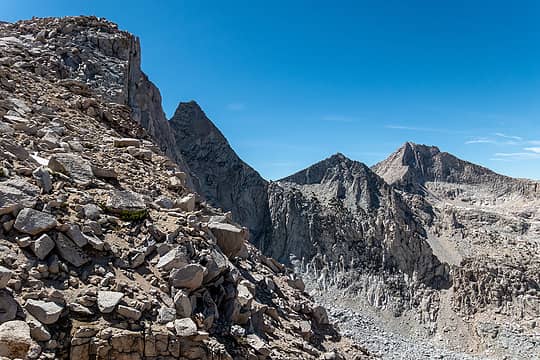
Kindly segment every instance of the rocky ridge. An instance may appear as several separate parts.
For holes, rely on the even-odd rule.
[[[105,20],[92,17],[72,17],[59,19],[34,19],[11,24],[0,24],[0,159],[0,357],[42,359],[291,359],[358,359],[370,356],[365,350],[339,335],[323,307],[316,305],[304,291],[303,281],[278,262],[263,255],[247,242],[249,232],[189,189],[185,164],[177,157],[164,133],[157,91],[139,69],[140,51],[136,39]]]

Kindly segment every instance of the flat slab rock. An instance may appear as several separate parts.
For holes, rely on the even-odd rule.
[[[106,205],[107,210],[114,213],[123,214],[131,214],[141,212],[146,210],[146,205],[143,198],[140,194],[127,190],[113,190],[109,195],[107,200]]]
[[[68,176],[77,183],[83,185],[88,185],[92,183],[94,176],[91,165],[89,161],[77,155],[65,153],[61,154],[56,154],[51,157],[49,161],[48,166],[51,170],[62,173]]]
[[[25,309],[31,314],[39,321],[43,324],[49,325],[57,322],[64,308],[53,302],[45,302],[45,301],[29,299],[25,305]]]
[[[40,188],[28,182],[21,178],[14,178],[6,181],[0,182],[0,215],[7,214],[24,207],[33,207],[36,202],[36,198],[39,194]]]
[[[57,223],[55,217],[47,213],[42,212],[31,208],[23,208],[19,213],[14,224],[15,229],[21,232],[32,235],[36,235],[56,227]]]
[[[66,236],[61,233],[58,233],[55,242],[58,252],[62,258],[74,266],[79,267],[89,262],[90,258],[70,239]]]

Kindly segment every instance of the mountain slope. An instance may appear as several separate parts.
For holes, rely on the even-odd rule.
[[[207,200],[212,204],[232,213],[234,219],[249,229],[252,243],[259,245],[265,244],[269,241],[270,215],[268,210],[267,183],[257,172],[239,158],[223,135],[206,116],[198,104],[193,101],[185,103],[180,103],[170,122],[174,135],[176,149],[187,162],[191,172],[195,189]]]

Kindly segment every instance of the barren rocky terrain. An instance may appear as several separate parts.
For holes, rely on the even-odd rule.
[[[338,153],[279,181],[267,181],[242,160],[196,102],[181,102],[169,122],[162,111],[160,92],[142,71],[139,39],[106,20],[93,17],[32,19],[0,27],[0,357],[42,359],[531,359],[540,358],[540,182],[506,177],[429,146],[407,143],[372,168]]]

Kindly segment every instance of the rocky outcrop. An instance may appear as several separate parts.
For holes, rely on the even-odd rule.
[[[270,215],[268,207],[267,182],[253,169],[239,158],[223,135],[207,117],[197,103],[192,102],[180,103],[174,115],[170,120],[176,141],[176,148],[186,160],[191,171],[195,188],[209,203],[232,213],[233,219],[249,229],[250,235],[250,241],[259,247],[270,246]]]
[[[202,201],[186,184],[186,174],[152,139],[138,123],[137,106],[125,102],[129,86],[124,77],[129,71],[130,37],[105,20],[89,17],[37,19],[0,26],[0,140],[0,189],[6,190],[0,197],[0,356],[35,359],[246,359],[291,358],[314,359],[329,356],[338,359],[368,357],[364,351],[338,335],[337,328],[325,321],[322,310],[304,293],[288,283],[294,274],[278,262],[263,255],[247,242],[246,231],[221,211]],[[310,324],[310,338],[301,336],[307,329],[299,323]]]

